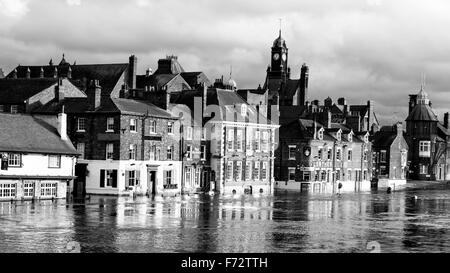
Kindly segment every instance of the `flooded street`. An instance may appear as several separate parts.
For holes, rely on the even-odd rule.
[[[78,242],[81,246],[81,252],[369,252],[368,245],[373,245],[382,252],[450,252],[450,185],[439,185],[432,188],[400,191],[388,195],[384,192],[334,195],[321,195],[309,196],[296,193],[277,192],[274,196],[218,196],[202,195],[175,197],[137,198],[94,197],[82,204],[67,203],[63,201],[19,202],[14,203],[6,202],[0,203],[0,252],[64,252],[69,242]]]

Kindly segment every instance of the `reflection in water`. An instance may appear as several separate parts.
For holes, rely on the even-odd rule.
[[[354,194],[308,196],[295,193],[277,192],[275,196],[221,196],[199,195],[176,197],[131,198],[127,197],[94,197],[83,203],[69,203],[58,201],[0,203],[0,252],[63,252],[68,242],[74,241],[80,243],[82,252],[367,252],[368,242],[379,242],[381,252],[448,252],[450,248],[449,212],[450,208],[450,186],[441,186],[435,189],[402,191],[389,194],[382,192]]]

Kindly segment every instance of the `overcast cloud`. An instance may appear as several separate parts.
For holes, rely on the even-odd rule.
[[[278,33],[278,18],[283,18],[282,28],[289,50],[289,60],[293,77],[298,79],[301,63],[306,62],[310,67],[310,99],[322,100],[328,96],[334,99],[343,96],[351,103],[365,103],[369,99],[375,100],[378,117],[385,123],[406,119],[408,94],[419,92],[422,73],[426,74],[426,89],[441,120],[443,112],[450,111],[450,34],[450,2],[443,0],[424,1],[398,0],[351,0],[343,1],[327,0],[245,1],[231,0],[223,1],[201,0],[180,1],[170,0],[134,0],[130,1],[108,0],[0,0],[0,65],[7,74],[17,64],[47,64],[51,57],[57,63],[65,52],[67,61],[80,63],[127,62],[129,54],[135,54],[138,58],[138,69],[141,74],[148,67],[156,68],[158,58],[171,54],[178,55],[180,63],[188,71],[204,71],[212,81],[222,75],[228,76],[231,64],[233,68],[233,77],[241,88],[254,88],[264,81],[266,69],[270,59],[270,48]]]

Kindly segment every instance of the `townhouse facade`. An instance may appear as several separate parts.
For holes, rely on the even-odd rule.
[[[23,200],[65,199],[69,188],[75,177],[75,166],[78,153],[70,141],[65,131],[66,121],[66,114],[62,113],[55,117],[43,117],[19,114],[2,114],[0,116],[0,153],[1,157],[0,180],[0,201]],[[33,137],[29,136],[29,131],[33,132]]]
[[[371,171],[371,147],[368,133],[356,134],[350,129],[340,124],[329,124],[325,126],[314,120],[304,119],[299,119],[288,124],[280,126],[280,143],[276,152],[275,176],[276,182],[275,189],[284,189],[305,192],[325,193],[347,191],[365,191],[370,190]]]
[[[405,184],[408,171],[408,164],[407,160],[408,150],[408,145],[404,136],[403,126],[400,122],[392,126],[385,126],[371,136],[372,148],[372,174],[378,188],[386,188],[390,187],[394,189]]]

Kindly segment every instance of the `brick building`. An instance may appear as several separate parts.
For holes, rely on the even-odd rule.
[[[422,87],[418,95],[409,95],[409,114],[406,120],[406,139],[409,147],[408,160],[410,163],[409,172],[408,174],[410,179],[427,180],[448,180],[450,177],[450,158],[449,148],[450,132],[448,126],[448,113],[445,114],[443,122],[440,122],[437,115],[431,107],[431,102],[427,94]]]
[[[378,188],[383,187],[390,187],[394,189],[398,186],[406,183],[406,179],[408,168],[407,163],[408,145],[404,136],[403,127],[401,123],[398,123],[393,126],[385,126],[371,136],[372,148],[372,173],[373,177],[378,183]]]
[[[341,124],[333,123],[329,120],[324,125],[315,120],[307,119],[298,119],[280,127],[280,142],[276,151],[275,174],[276,184],[275,188],[294,190],[305,192],[323,192],[356,191],[370,190],[371,169],[370,158],[371,147],[368,132],[355,134],[353,130]]]

